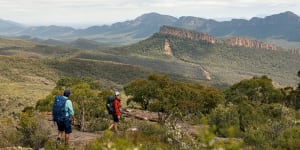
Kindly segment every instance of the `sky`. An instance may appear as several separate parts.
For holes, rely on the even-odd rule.
[[[77,27],[85,27],[93,25],[107,25],[128,20],[132,20],[141,15],[146,13],[155,12],[166,15],[170,15],[175,17],[186,16],[194,16],[209,19],[224,20],[228,20],[231,18],[236,18],[249,19],[253,17],[262,17],[287,11],[291,11],[300,16],[300,0],[0,0],[0,18],[3,19],[13,21],[27,25],[61,25]]]

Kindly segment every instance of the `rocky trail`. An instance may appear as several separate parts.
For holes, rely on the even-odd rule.
[[[99,138],[103,135],[104,131],[99,131],[95,133],[83,132],[76,130],[73,127],[73,131],[70,137],[69,146],[72,149],[84,149],[84,146],[90,142]],[[158,119],[158,114],[154,112],[144,111],[145,110],[131,109],[125,109],[122,111],[122,115],[126,121],[127,120],[131,119],[138,121],[145,121],[155,123],[157,123]],[[187,134],[194,136],[196,136],[200,132],[205,130],[202,130],[209,127],[206,125],[190,125],[186,123],[177,123],[176,127]],[[51,131],[51,133],[50,137],[54,140],[56,139],[57,133],[57,127],[53,125],[51,113],[47,113],[46,118],[49,122],[48,127]],[[215,140],[220,141],[226,141],[229,139],[223,138],[215,137]],[[138,132],[138,129],[133,129],[136,127],[132,127],[127,130],[137,130]]]
[[[102,136],[102,132],[93,133],[87,132],[82,132],[73,128],[75,127],[73,126],[72,134],[71,134],[69,142],[70,146],[70,147],[74,147],[76,145],[84,145],[91,141],[92,141]],[[46,113],[46,117],[45,117],[49,123],[47,128],[50,129],[50,138],[54,140],[56,139],[57,135],[57,127],[52,121],[52,114],[50,113]]]
[[[81,145],[83,146],[89,142],[94,140],[102,136],[103,135],[103,131],[99,131],[96,133],[83,132],[76,130],[73,127],[73,131],[70,137],[70,142],[69,140],[70,147]],[[135,109],[124,109],[122,112],[123,117],[126,119],[136,119],[142,121],[147,121],[154,122],[154,123],[158,121],[158,114],[153,112],[146,111]],[[57,135],[57,127],[53,124],[52,119],[52,114],[50,113],[46,113],[46,118],[49,123],[47,128],[49,128],[51,132],[50,139],[51,137],[54,141],[56,139]],[[193,126],[185,124],[181,123],[183,124],[178,124],[181,128],[185,130],[188,134],[195,134],[201,126]],[[78,146],[76,149],[80,149]]]

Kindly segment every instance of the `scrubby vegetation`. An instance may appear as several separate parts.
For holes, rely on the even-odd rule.
[[[297,77],[294,72],[298,71],[300,65],[299,56],[286,51],[276,51],[261,49],[256,49],[234,46],[230,46],[224,43],[220,42],[212,45],[201,41],[193,41],[171,36],[159,34],[155,34],[150,38],[142,41],[138,43],[127,46],[105,50],[91,54],[81,54],[77,57],[99,60],[106,60],[132,64],[137,64],[141,66],[145,66],[164,73],[175,73],[195,80],[204,79],[200,70],[200,66],[202,67],[210,73],[214,81],[230,85],[243,79],[252,77],[253,76],[260,76],[267,75],[272,78],[276,85],[285,86],[296,86]],[[164,42],[167,38],[174,56],[173,58],[164,54]],[[107,53],[105,56],[102,52]]]
[[[178,117],[193,115],[196,115],[190,118],[194,120],[201,118],[207,118],[210,126],[216,126],[215,132],[217,136],[224,137],[233,137],[243,139],[246,145],[261,149],[284,148],[280,145],[287,145],[300,148],[297,139],[299,135],[297,119],[296,114],[299,109],[299,97],[294,94],[299,93],[299,89],[294,90],[287,95],[282,89],[275,88],[272,84],[272,80],[265,76],[244,80],[238,83],[233,85],[228,89],[224,91],[225,99],[222,93],[217,94],[217,90],[206,88],[199,86],[194,86],[185,83],[177,84],[170,82],[168,78],[163,76],[149,76],[148,80],[136,80],[124,88],[126,93],[133,96],[129,99],[138,103],[145,109],[152,110],[154,108],[145,106],[157,105],[156,111],[161,111],[167,114],[169,113],[173,115],[180,114]],[[290,137],[296,137],[289,140],[280,139],[286,134],[290,134],[289,129],[297,130]],[[291,104],[290,96],[298,98]],[[183,87],[189,92],[184,92]],[[283,140],[288,143],[283,144]],[[205,93],[204,95],[200,93]]]
[[[217,89],[211,87],[207,87],[197,83],[190,83],[171,80],[168,76],[153,74],[144,79],[140,79],[134,80],[125,86],[124,91],[129,98],[127,102],[136,104],[131,106],[159,113],[160,118],[159,123],[146,122],[130,119],[122,119],[120,126],[121,134],[114,134],[109,131],[105,131],[103,136],[84,146],[88,149],[104,149],[109,148],[124,149],[128,148],[147,149],[212,149],[216,148],[235,149],[239,149],[245,147],[256,149],[298,149],[299,148],[299,99],[300,87],[287,92],[282,89],[275,88],[272,84],[272,80],[266,76],[259,77],[243,80],[233,85],[223,92]],[[36,104],[36,108],[27,108],[21,113],[16,116],[20,119],[17,130],[11,128],[7,133],[5,128],[1,128],[0,136],[3,137],[0,141],[1,147],[5,147],[15,145],[21,145],[29,147],[38,148],[43,147],[51,149],[53,142],[50,138],[47,129],[44,129],[42,120],[37,112],[42,111],[51,111],[53,100],[55,95],[60,95],[63,89],[71,89],[72,93],[70,99],[72,99],[78,122],[78,130],[87,132],[102,131],[107,129],[108,124],[105,105],[106,97],[113,94],[111,90],[107,90],[98,82],[89,78],[73,78],[67,77],[59,80],[56,84],[56,86],[46,98],[41,100]],[[178,123],[206,126],[193,134],[188,133],[178,126]],[[4,127],[14,122],[7,120],[0,122]],[[296,97],[295,105],[289,101],[290,97]],[[226,138],[223,140],[217,140],[222,138]]]
[[[299,141],[300,97],[300,83],[295,72],[291,76],[291,72],[300,66],[297,56],[290,55],[286,52],[278,52],[231,47],[222,44],[213,46],[206,43],[187,41],[173,37],[167,37],[160,35],[154,35],[152,39],[143,41],[133,47],[128,46],[99,52],[95,51],[79,52],[75,49],[59,47],[56,51],[51,51],[51,47],[29,43],[14,47],[10,44],[0,46],[0,53],[7,56],[0,56],[0,82],[2,94],[0,98],[1,113],[0,122],[0,147],[22,146],[37,149],[43,147],[47,149],[55,149],[54,138],[50,137],[43,113],[51,111],[54,95],[61,95],[64,89],[71,89],[72,93],[70,98],[73,103],[78,124],[75,130],[104,134],[101,138],[82,145],[85,149],[181,149],[216,149],[220,148],[229,149],[300,149]],[[123,94],[122,99],[127,100],[128,106],[135,108],[157,113],[159,117],[158,122],[140,121],[123,117],[119,127],[122,132],[118,135],[106,130],[109,124],[110,119],[105,110],[106,97],[113,94],[111,90],[117,87]],[[199,64],[203,65],[213,74],[214,82],[218,82],[222,80],[231,84],[236,81],[233,85],[223,86],[224,90],[199,83]],[[174,51],[175,58],[161,55],[162,42],[156,39],[168,38]],[[198,131],[188,132],[186,128],[181,128],[180,124],[203,127]],[[273,76],[277,81],[294,86],[282,87],[274,86]],[[148,75],[158,68],[162,72],[172,75],[162,75],[156,74]],[[183,54],[184,48],[189,48],[188,52]],[[153,66],[148,69],[140,66]],[[150,48],[145,50],[144,44]],[[24,53],[26,57],[18,57]],[[249,55],[254,52],[258,55]],[[26,107],[23,111],[17,110]]]
[[[49,65],[53,68],[57,69],[64,76],[69,76],[81,78],[82,77],[89,77],[95,79],[103,79],[111,81],[115,81],[113,82],[121,85],[125,84],[134,79],[143,77],[152,72],[152,70],[143,68],[141,67],[124,64],[118,63],[108,62],[98,61],[79,59],[69,59],[65,61],[55,61],[49,62],[48,66]]]
[[[154,111],[158,112],[160,117],[161,121],[165,122],[165,120],[171,117],[176,117],[189,118],[189,121],[193,120],[194,121],[201,118],[201,116],[205,114],[209,114],[216,106],[225,102],[224,96],[222,92],[210,87],[205,87],[199,84],[188,83],[172,81],[166,76],[154,75],[148,76],[148,80],[140,79],[142,80],[136,80],[127,85],[124,89],[126,94],[132,96],[128,101],[129,102],[133,101],[141,105],[142,108],[147,110]]]

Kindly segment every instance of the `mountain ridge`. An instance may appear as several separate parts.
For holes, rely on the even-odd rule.
[[[165,26],[160,27],[160,29],[159,33],[162,34],[170,35],[178,37],[192,40],[196,41],[200,41],[199,40],[207,42],[213,44],[216,42],[216,39],[212,36],[205,33],[199,32],[195,32],[191,30],[181,29],[183,28],[178,28],[167,26],[163,25]]]
[[[2,19],[0,17],[0,32],[4,33],[11,32],[18,32],[20,30],[25,28],[25,26],[16,22],[11,21]]]
[[[295,41],[300,42],[300,17],[291,11],[287,11],[281,13],[268,16],[262,18],[254,17],[248,20],[244,19],[233,19],[229,21],[219,21],[190,16],[183,16],[178,18],[168,15],[164,15],[157,13],[150,13],[144,14],[132,20],[122,22],[118,22],[111,25],[93,26],[83,29],[76,29],[71,27],[50,25],[51,26],[40,26],[20,27],[15,29],[7,30],[5,28],[1,28],[1,21],[0,24],[0,31],[5,30],[2,35],[11,37],[28,35],[29,36],[46,39],[54,39],[58,40],[71,41],[75,39],[82,38],[93,40],[98,42],[111,43],[111,42],[123,44],[132,43],[149,37],[159,31],[160,27],[164,25],[193,30],[210,34],[218,38],[226,37],[230,36],[249,37],[262,40],[267,39],[281,39],[289,41]]]
[[[239,38],[236,43],[231,41],[228,39],[219,39],[216,43],[212,44],[201,40],[199,41],[186,38],[186,33],[182,33],[182,37],[178,35],[155,33],[154,35],[149,38],[138,43],[113,49],[108,50],[109,53],[125,56],[130,56],[165,60],[177,64],[171,69],[178,68],[172,71],[193,79],[206,80],[210,82],[219,82],[229,84],[253,76],[267,75],[272,77],[277,85],[292,85],[297,80],[295,74],[300,66],[299,55],[280,48],[268,43],[249,38]],[[188,64],[194,68],[189,69],[185,68],[181,68],[178,66],[184,64]],[[131,58],[132,63],[141,65],[145,63],[141,61],[137,63],[132,60],[136,58]],[[166,71],[169,69],[156,67],[154,70]],[[187,33],[192,32],[188,30]]]
[[[260,49],[271,50],[286,50],[282,48],[273,44],[266,42],[244,37],[232,37],[223,39],[219,39],[217,40],[214,36],[204,33],[186,29],[179,28],[168,26],[162,26],[160,29],[159,34],[162,34],[168,36],[172,36],[184,39],[187,39],[195,41],[201,41],[206,42],[212,44],[221,43],[225,43],[231,46],[238,46],[248,48]],[[169,50],[169,46],[166,46],[168,42],[167,38],[165,41],[165,47]],[[167,52],[170,54],[173,52]]]

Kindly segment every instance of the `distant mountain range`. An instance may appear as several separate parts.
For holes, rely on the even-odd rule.
[[[56,25],[46,26],[32,26],[28,27],[11,21],[0,20],[0,35],[14,37],[27,36],[44,39],[51,39],[67,41],[72,41],[81,38],[92,40],[103,43],[119,44],[125,44],[148,38],[156,32],[158,32],[160,27],[164,25],[188,29],[207,33],[217,38],[233,36],[251,37],[257,39],[280,39],[288,41],[293,41],[300,42],[300,17],[292,12],[287,11],[282,13],[276,14],[262,18],[255,17],[249,20],[241,19],[233,19],[230,21],[223,21],[221,22],[210,19],[206,19],[190,16],[186,16],[178,18],[172,16],[157,14],[159,13],[148,13],[129,21],[115,23],[109,26],[108,25],[98,26],[94,26],[84,29],[75,29],[71,27],[55,26]]]
[[[0,19],[0,31],[1,35],[11,34],[15,34],[15,33],[25,29],[26,28],[25,26],[18,23],[6,20]]]

